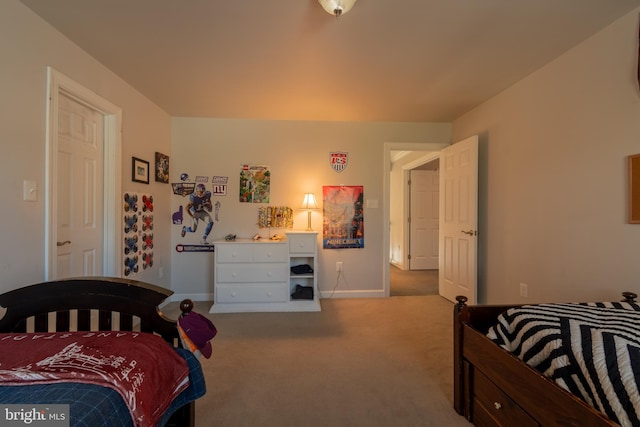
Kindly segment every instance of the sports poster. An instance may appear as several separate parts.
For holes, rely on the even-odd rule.
[[[352,248],[364,248],[364,243],[363,190],[363,186],[323,186],[323,249],[329,249]]]
[[[172,212],[171,219],[173,224],[180,227],[180,242],[176,246],[177,253],[188,252],[214,252],[214,245],[208,239],[215,223],[219,221],[219,215],[221,204],[219,200],[213,203],[212,195],[226,194],[226,177],[213,176],[212,181],[217,183],[209,187],[209,175],[196,175],[193,183],[188,173],[181,173],[180,178],[181,182],[172,183],[173,193],[183,198],[176,212]]]
[[[240,188],[239,201],[249,203],[269,203],[270,197],[270,172],[268,166],[251,165],[245,164],[242,168],[240,175]]]

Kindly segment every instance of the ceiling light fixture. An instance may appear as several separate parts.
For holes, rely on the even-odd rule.
[[[355,4],[356,0],[318,0],[324,9],[329,13],[336,16],[337,19],[343,14],[347,13]]]

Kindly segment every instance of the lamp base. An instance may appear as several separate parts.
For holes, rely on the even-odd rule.
[[[311,225],[311,212],[309,209],[308,214],[308,226],[306,230],[307,231],[313,231]]]

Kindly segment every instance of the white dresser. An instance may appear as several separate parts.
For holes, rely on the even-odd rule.
[[[317,270],[317,233],[289,232],[286,240],[281,241],[242,239],[231,241],[215,241],[214,303],[209,311],[212,313],[293,311],[320,311],[320,306],[317,291],[317,282],[315,274]],[[313,287],[313,299],[293,299],[290,295],[294,292],[296,284]],[[299,275],[291,273],[290,267],[304,263],[311,265],[314,273]]]

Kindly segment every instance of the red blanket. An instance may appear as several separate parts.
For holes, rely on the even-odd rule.
[[[111,387],[121,394],[129,408],[136,426],[154,426],[175,397],[188,386],[189,371],[186,361],[161,337],[151,334],[135,332],[106,332],[70,332],[50,333],[0,334],[0,385],[28,385],[65,382],[79,382]]]

